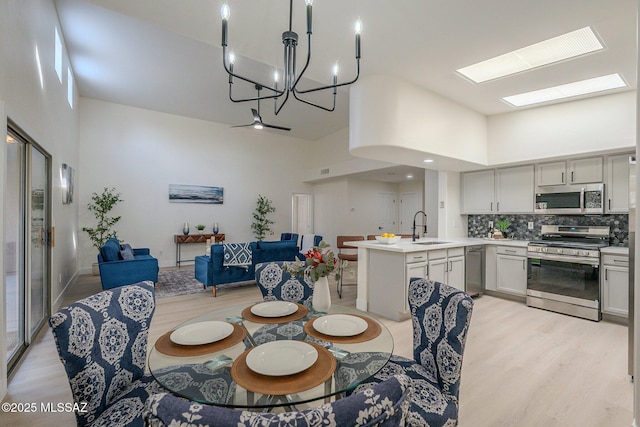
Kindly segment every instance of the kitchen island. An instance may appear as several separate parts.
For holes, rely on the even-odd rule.
[[[358,247],[358,281],[356,305],[358,309],[379,314],[394,320],[404,320],[410,317],[408,302],[408,284],[412,278],[427,278],[465,290],[465,269],[464,251],[466,246],[494,244],[504,246],[526,246],[528,242],[503,239],[458,238],[448,239],[421,238],[414,242],[410,239],[401,239],[398,243],[386,244],[375,241],[367,241],[349,242],[349,245]]]

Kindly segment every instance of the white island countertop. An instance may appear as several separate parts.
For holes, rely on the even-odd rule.
[[[398,243],[392,244],[380,243],[375,240],[356,241],[346,242],[352,246],[374,250],[379,250],[405,253],[458,247],[462,246],[485,245],[516,246],[521,247],[526,247],[529,241],[523,240],[499,239],[477,238],[451,238],[447,239],[429,238],[420,238],[414,242],[409,238],[403,238]],[[432,244],[428,242],[440,242],[442,243]]]

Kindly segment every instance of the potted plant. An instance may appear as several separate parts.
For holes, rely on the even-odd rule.
[[[206,227],[206,226],[202,224],[198,224],[197,226],[196,224],[196,229],[198,230],[201,235],[203,231]]]
[[[494,232],[494,238],[507,238],[506,233],[509,228],[511,224],[511,222],[506,218],[502,219],[496,219],[495,224],[495,229],[498,230]]]
[[[121,194],[116,192],[115,188],[108,189],[106,186],[100,194],[93,192],[91,198],[92,202],[87,204],[88,210],[93,213],[97,221],[96,227],[83,227],[81,230],[87,233],[93,246],[99,251],[107,240],[112,237],[117,238],[117,233],[113,228],[116,223],[120,221],[121,216],[108,216],[109,212],[113,209],[115,205],[122,201]],[[93,274],[98,275],[97,262],[93,264]]]
[[[274,235],[273,231],[271,230],[271,226],[275,222],[267,217],[269,214],[275,212],[275,208],[272,201],[259,194],[256,204],[256,208],[253,214],[254,221],[251,226],[255,237],[258,241],[262,241],[267,235]]]

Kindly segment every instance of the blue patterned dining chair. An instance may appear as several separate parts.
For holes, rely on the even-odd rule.
[[[74,401],[81,409],[75,413],[78,426],[144,426],[142,416],[145,403],[149,396],[164,390],[152,377],[145,375],[148,330],[155,308],[155,303],[153,283],[146,281],[104,291],[76,302],[54,314],[49,320],[59,355],[68,376]]]
[[[413,360],[394,355],[382,369],[366,382],[356,387],[355,392],[364,391],[373,385],[397,374],[407,374],[411,379],[411,386],[414,390],[409,413],[409,425],[434,427],[443,426],[452,426],[457,424],[459,404],[459,392],[464,348],[473,308],[473,301],[468,294],[448,285],[423,279],[410,282],[408,299],[411,310],[413,329]]]
[[[311,309],[311,300],[313,292],[313,283],[306,273],[304,278],[300,278],[282,269],[284,264],[294,264],[290,261],[273,261],[275,262],[260,263],[256,264],[255,271],[255,277],[256,283],[262,293],[264,301],[288,301],[302,304]]]
[[[410,380],[406,375],[398,375],[374,386],[361,393],[356,393],[348,397],[317,407],[296,412],[272,413],[253,412],[199,404],[165,393],[152,396],[147,402],[145,418],[151,427],[173,426],[224,427],[257,426],[279,427],[292,426],[319,427],[329,426],[394,427],[408,426],[406,418],[411,400],[412,390],[409,386]]]

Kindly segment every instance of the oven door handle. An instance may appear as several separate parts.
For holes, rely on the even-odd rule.
[[[580,211],[583,212],[584,212],[585,208],[585,189],[583,186],[580,190]]]
[[[599,259],[578,257],[568,257],[560,255],[548,254],[537,253],[533,254],[529,254],[528,257],[530,259],[539,259],[546,260],[563,262],[577,264],[589,265],[597,267],[599,266]]]

